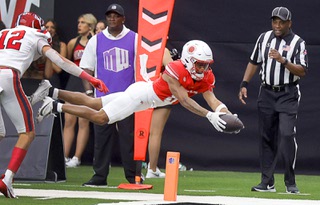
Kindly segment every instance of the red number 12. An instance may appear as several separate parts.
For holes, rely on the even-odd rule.
[[[9,38],[6,45],[5,46],[4,42],[8,34],[9,30],[4,30],[6,31],[1,32],[0,41],[0,49],[5,49],[3,48],[10,49],[20,50],[21,44],[20,40],[23,39],[24,35],[25,35],[26,31],[22,30],[15,31],[8,35]]]

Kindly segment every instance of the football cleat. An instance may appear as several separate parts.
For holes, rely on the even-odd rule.
[[[12,185],[10,185],[6,184],[4,180],[3,179],[5,175],[3,175],[1,176],[0,185],[0,191],[5,197],[10,198],[16,198],[18,197],[14,194]]]
[[[50,115],[51,114],[55,116],[56,113],[53,112],[54,105],[52,104],[54,104],[54,100],[53,99],[49,97],[45,97],[43,101],[43,103],[41,107],[39,108],[38,113],[36,119],[37,123],[40,123],[45,117]]]
[[[31,104],[32,105],[33,105],[42,100],[47,96],[48,96],[49,92],[49,88],[52,87],[51,83],[47,80],[42,80],[37,89],[30,97],[29,100]]]

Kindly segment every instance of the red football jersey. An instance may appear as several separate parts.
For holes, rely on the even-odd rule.
[[[86,46],[84,46],[79,43],[76,45],[75,45],[73,53],[73,61],[78,67],[80,63],[80,61],[81,60],[85,47]]]
[[[203,93],[209,90],[212,91],[213,87],[214,89],[215,78],[214,74],[213,74],[211,69],[207,71],[204,72],[204,76],[202,80],[198,81],[193,80],[190,74],[180,60],[175,61],[171,62],[166,66],[164,73],[179,81],[182,86],[186,89],[190,97],[198,93]],[[177,100],[172,94],[166,81],[163,80],[162,77],[157,78],[153,83],[153,88],[158,97],[162,100],[168,100],[173,102]]]

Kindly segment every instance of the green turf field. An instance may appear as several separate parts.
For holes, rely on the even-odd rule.
[[[251,187],[259,182],[260,175],[259,173],[203,171],[181,171],[179,174],[178,195],[207,196],[226,196],[249,197],[262,198],[285,199],[320,200],[319,183],[320,185],[320,177],[312,175],[296,175],[296,181],[301,193],[300,195],[285,194],[285,187],[283,181],[283,174],[276,174],[276,193],[265,193],[251,192]],[[147,179],[144,183],[153,185],[153,189],[149,190],[124,190],[115,188],[121,183],[127,183],[124,177],[123,169],[119,167],[112,167],[108,179],[108,188],[100,188],[82,187],[81,184],[89,180],[93,173],[91,166],[80,166],[79,168],[67,168],[67,181],[58,183],[35,183],[15,182],[14,189],[36,189],[59,190],[86,191],[113,192],[128,192],[151,193],[163,194],[164,186],[164,179]],[[17,204],[22,205],[46,204],[65,205],[75,204],[80,205],[91,205],[101,203],[120,202],[115,200],[95,199],[81,199],[77,198],[73,199],[40,199],[24,196],[20,196],[18,200],[6,199],[2,194],[0,197],[0,205],[13,205]]]

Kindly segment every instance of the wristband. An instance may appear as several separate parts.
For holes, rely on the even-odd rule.
[[[222,110],[220,109],[226,108],[227,109],[226,105],[222,103],[218,106],[217,107],[215,110],[215,112],[219,112]]]
[[[248,82],[246,81],[242,81],[240,85],[240,88],[244,87],[247,88],[248,84]]]
[[[84,93],[86,93],[86,95],[90,95],[93,94],[93,90],[88,90]]]
[[[285,59],[285,62],[281,64],[284,66],[288,64],[288,59]]]

